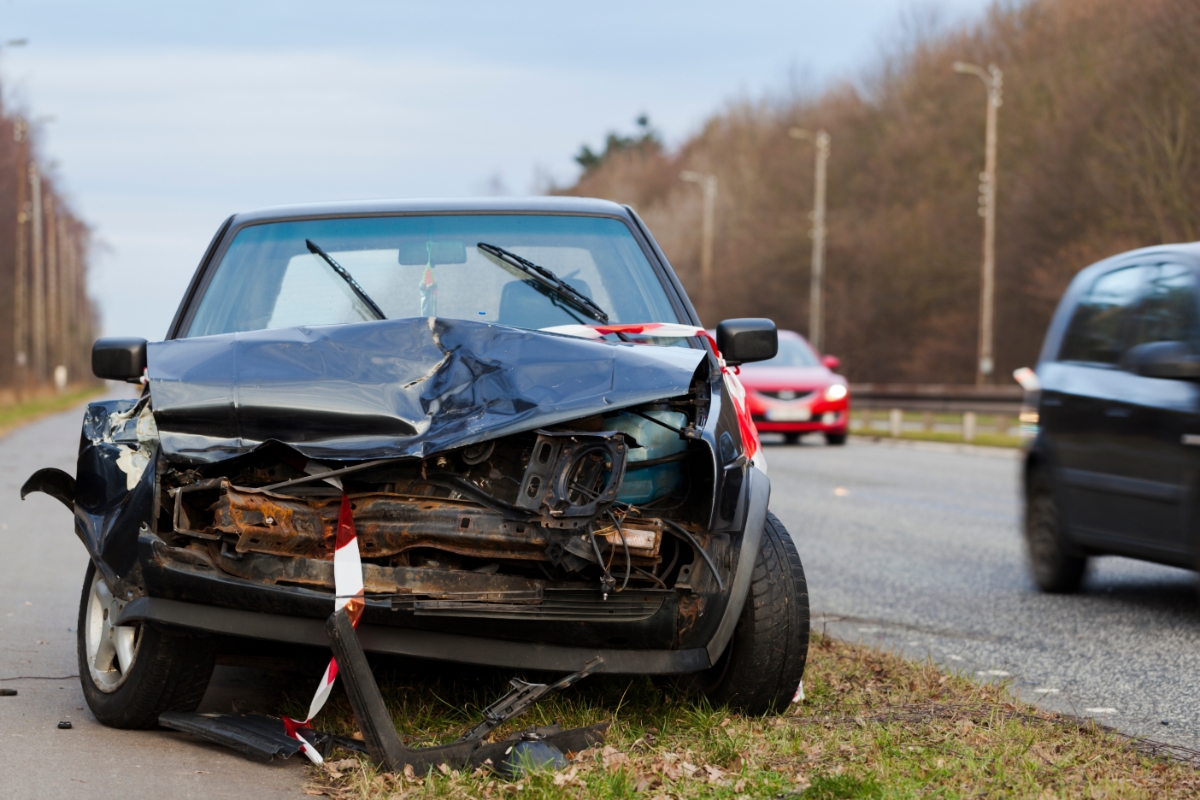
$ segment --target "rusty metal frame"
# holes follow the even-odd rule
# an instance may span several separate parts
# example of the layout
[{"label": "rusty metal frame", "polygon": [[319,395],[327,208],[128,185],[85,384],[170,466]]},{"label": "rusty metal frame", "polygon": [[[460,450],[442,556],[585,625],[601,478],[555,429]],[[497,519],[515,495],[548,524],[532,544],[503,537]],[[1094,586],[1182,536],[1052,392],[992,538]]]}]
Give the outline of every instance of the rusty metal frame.
[{"label": "rusty metal frame", "polygon": [[[514,520],[474,502],[378,492],[350,495],[362,554],[367,558],[392,556],[417,547],[429,547],[470,557],[521,560],[544,560],[550,539],[545,529],[535,521]],[[228,534],[237,535],[237,553],[259,552],[273,555],[331,558],[339,498],[298,499],[262,490],[232,485],[225,477],[197,482],[174,490],[175,504],[172,524],[176,533],[214,541]],[[218,494],[210,524],[201,525],[187,514],[186,498],[192,493],[217,490]]]}]

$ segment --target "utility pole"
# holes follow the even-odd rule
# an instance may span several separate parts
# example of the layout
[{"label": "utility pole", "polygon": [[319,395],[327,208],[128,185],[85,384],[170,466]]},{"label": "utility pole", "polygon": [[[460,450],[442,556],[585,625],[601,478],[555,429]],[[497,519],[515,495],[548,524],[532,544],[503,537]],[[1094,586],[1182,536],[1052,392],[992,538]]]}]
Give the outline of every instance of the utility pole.
[{"label": "utility pole", "polygon": [[815,136],[809,131],[798,128],[791,128],[788,135],[795,139],[813,141],[815,148],[814,181],[814,199],[813,210],[810,215],[813,224],[809,234],[813,242],[811,262],[809,340],[812,347],[819,353],[823,351],[823,276],[824,272],[826,191],[827,162],[829,157],[831,138],[824,130],[818,130]]},{"label": "utility pole", "polygon": [[44,209],[43,226],[44,230],[45,306],[44,312],[45,328],[46,372],[51,375],[59,361],[60,353],[59,342],[61,334],[59,308],[59,271],[57,237],[57,209],[53,193],[48,193],[43,197]]},{"label": "utility pole", "polygon": [[706,318],[711,316],[715,310],[715,299],[712,288],[713,250],[715,207],[718,185],[718,180],[715,175],[683,170],[679,177],[684,181],[699,184],[703,190],[703,204],[701,240],[701,296]]},{"label": "utility pole", "polygon": [[17,208],[16,255],[14,297],[14,333],[15,387],[18,397],[22,397],[27,381],[28,352],[27,341],[28,291],[27,287],[28,269],[28,245],[26,233],[26,224],[29,219],[26,183],[27,124],[24,118],[18,117],[14,123],[14,140],[16,144],[17,174]]},{"label": "utility pole", "polygon": [[994,371],[993,349],[994,305],[996,181],[997,113],[1002,101],[1002,72],[994,63],[986,69],[974,64],[954,62],[953,71],[978,76],[984,84],[987,97],[985,147],[985,170],[980,175],[980,215],[984,219],[978,367],[977,372],[977,385],[985,385]]},{"label": "utility pole", "polygon": [[46,342],[44,248],[42,185],[40,173],[36,164],[30,163],[28,167],[28,178],[31,189],[31,200],[32,222],[31,229],[32,249],[32,295],[31,299],[32,321],[32,371],[35,382],[39,382],[44,378],[46,358]]},{"label": "utility pole", "polygon": [[[14,388],[17,398],[22,398],[27,378],[26,369],[29,354],[26,348],[28,295],[27,286],[27,243],[25,233],[25,223],[27,219],[25,184],[28,124],[22,116],[14,120],[13,134],[16,152],[17,180],[17,220],[15,250],[13,325]],[[7,40],[2,46],[4,50],[27,45],[29,40],[21,38]]]}]

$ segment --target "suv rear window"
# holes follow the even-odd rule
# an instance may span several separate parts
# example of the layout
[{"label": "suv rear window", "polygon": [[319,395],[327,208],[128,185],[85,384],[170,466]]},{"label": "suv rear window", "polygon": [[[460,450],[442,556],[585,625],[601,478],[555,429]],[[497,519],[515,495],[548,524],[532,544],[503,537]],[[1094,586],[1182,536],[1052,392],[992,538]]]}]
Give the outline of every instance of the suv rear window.
[{"label": "suv rear window", "polygon": [[1197,340],[1196,278],[1192,269],[1184,265],[1167,263],[1158,266],[1155,273],[1149,280],[1147,289],[1132,316],[1128,346],[1132,347],[1147,343],[1169,341],[1192,342]]},{"label": "suv rear window", "polygon": [[1119,269],[1100,276],[1077,305],[1060,349],[1059,360],[1109,364],[1117,364],[1122,353],[1122,331],[1129,309],[1139,297],[1148,271],[1154,268],[1144,266],[1136,266]]}]

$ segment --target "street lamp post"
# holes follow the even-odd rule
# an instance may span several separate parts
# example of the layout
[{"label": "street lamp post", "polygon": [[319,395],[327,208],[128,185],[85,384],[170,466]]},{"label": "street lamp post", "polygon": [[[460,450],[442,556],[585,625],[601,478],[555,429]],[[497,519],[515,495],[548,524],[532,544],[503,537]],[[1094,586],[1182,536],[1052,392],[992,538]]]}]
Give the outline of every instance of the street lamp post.
[{"label": "street lamp post", "polygon": [[[13,337],[13,354],[15,362],[15,389],[19,399],[23,396],[25,386],[28,355],[26,348],[27,280],[27,264],[25,228],[28,214],[25,205],[25,167],[27,123],[23,117],[17,117],[14,122],[13,135],[16,146],[17,170],[18,175],[16,256],[14,282]],[[26,46],[28,39],[10,39],[0,47],[4,49]]]},{"label": "street lamp post", "polygon": [[701,293],[704,310],[709,317],[714,312],[715,300],[712,289],[713,247],[715,207],[718,185],[718,180],[715,175],[684,170],[680,175],[681,180],[699,184],[703,190],[703,203],[701,241]]},{"label": "street lamp post", "polygon": [[791,128],[788,133],[792,138],[814,142],[815,149],[814,186],[814,201],[811,219],[813,224],[809,235],[813,241],[811,265],[809,339],[812,346],[819,354],[823,350],[823,283],[825,240],[826,181],[827,163],[830,151],[830,136],[823,130],[818,130],[815,135],[805,129]]},{"label": "street lamp post", "polygon": [[1002,72],[994,63],[986,69],[974,64],[955,62],[952,67],[956,72],[975,75],[983,82],[987,93],[985,151],[985,170],[980,175],[980,214],[984,220],[980,314],[979,349],[977,373],[977,384],[982,385],[988,381],[994,370],[993,356],[995,240],[997,112],[1002,102]]}]

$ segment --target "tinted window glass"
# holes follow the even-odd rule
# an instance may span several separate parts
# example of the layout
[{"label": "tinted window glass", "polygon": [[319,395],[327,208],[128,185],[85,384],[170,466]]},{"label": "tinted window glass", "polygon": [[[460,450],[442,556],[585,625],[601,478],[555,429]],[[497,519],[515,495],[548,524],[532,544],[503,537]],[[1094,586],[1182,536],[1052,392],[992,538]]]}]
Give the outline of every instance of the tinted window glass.
[{"label": "tinted window glass", "polygon": [[1077,306],[1063,341],[1059,356],[1059,360],[1115,364],[1121,356],[1123,327],[1128,317],[1128,311],[1139,295],[1150,267],[1137,266],[1117,270],[1100,276]]},{"label": "tinted window glass", "polygon": [[780,336],[778,344],[778,353],[774,358],[748,365],[749,368],[760,367],[812,367],[817,366],[821,363],[806,340]]},{"label": "tinted window glass", "polygon": [[1147,343],[1165,341],[1193,341],[1197,338],[1196,281],[1192,268],[1176,264],[1161,264],[1150,277],[1144,294],[1132,316],[1129,347]]},{"label": "tinted window glass", "polygon": [[522,272],[477,249],[478,242],[494,244],[551,270],[606,311],[612,322],[678,322],[662,285],[630,231],[621,221],[607,217],[480,214],[299,220],[248,226],[238,233],[215,272],[187,333],[189,337],[286,327],[353,323],[375,319],[371,312],[330,265],[308,249],[309,239],[347,270],[389,319],[430,316],[475,320],[533,329],[596,321]]}]

